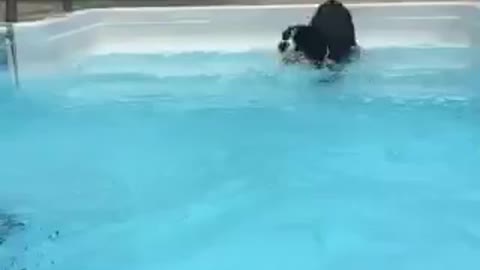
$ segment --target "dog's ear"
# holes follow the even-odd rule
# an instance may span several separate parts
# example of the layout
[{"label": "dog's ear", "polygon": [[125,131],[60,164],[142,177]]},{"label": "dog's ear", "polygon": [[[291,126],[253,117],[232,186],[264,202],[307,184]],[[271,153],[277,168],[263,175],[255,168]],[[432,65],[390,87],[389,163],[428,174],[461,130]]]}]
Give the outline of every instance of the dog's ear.
[{"label": "dog's ear", "polygon": [[292,25],[287,28],[287,29],[282,32],[282,40],[287,40],[292,39],[296,31],[300,28],[306,27],[306,25],[298,24],[296,25]]},{"label": "dog's ear", "polygon": [[288,27],[287,29],[282,32],[282,38],[280,39],[285,40],[286,40],[290,39],[291,33],[291,27]]},{"label": "dog's ear", "polygon": [[294,31],[295,30],[297,26],[289,26],[287,29],[282,32],[282,40],[286,40],[284,41],[291,39],[293,35]]}]

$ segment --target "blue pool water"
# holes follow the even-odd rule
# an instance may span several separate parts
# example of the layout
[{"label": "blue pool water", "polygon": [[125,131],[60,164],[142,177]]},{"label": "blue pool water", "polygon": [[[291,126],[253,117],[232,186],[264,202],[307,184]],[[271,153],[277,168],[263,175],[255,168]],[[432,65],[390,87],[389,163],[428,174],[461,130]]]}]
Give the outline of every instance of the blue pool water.
[{"label": "blue pool water", "polygon": [[0,95],[0,210],[14,215],[26,225],[22,228],[11,229],[0,247],[0,269],[98,270],[209,269],[313,270],[386,269],[478,269],[480,265],[480,80],[476,52],[470,49],[380,49],[366,51],[361,61],[351,66],[336,80],[324,82],[321,74],[300,68],[281,68],[269,53],[157,55],[110,55],[88,59],[62,74],[14,92],[4,80]]}]

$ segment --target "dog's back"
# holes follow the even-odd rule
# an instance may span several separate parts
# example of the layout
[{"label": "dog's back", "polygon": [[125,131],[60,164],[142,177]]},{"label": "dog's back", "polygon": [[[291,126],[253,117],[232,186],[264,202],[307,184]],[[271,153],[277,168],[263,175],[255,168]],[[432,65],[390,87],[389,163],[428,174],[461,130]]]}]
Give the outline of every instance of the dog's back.
[{"label": "dog's back", "polygon": [[348,9],[341,3],[336,0],[329,0],[318,8],[310,24],[312,26],[320,30],[324,35],[327,41],[329,52],[328,58],[338,62],[344,61],[350,54],[352,47],[357,46],[356,41],[355,30],[352,17]]},{"label": "dog's back", "polygon": [[298,26],[296,34],[294,38],[296,44],[298,48],[296,49],[303,51],[306,55],[307,58],[311,59],[314,65],[321,65],[327,52],[327,44],[326,44],[322,34],[319,30],[313,27],[309,26]]}]

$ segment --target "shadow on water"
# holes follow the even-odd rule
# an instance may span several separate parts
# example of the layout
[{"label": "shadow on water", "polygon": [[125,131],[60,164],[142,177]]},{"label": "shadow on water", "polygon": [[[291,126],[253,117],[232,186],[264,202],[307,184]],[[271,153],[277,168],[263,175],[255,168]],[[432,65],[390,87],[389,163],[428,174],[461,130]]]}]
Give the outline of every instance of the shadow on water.
[{"label": "shadow on water", "polygon": [[21,221],[20,221],[18,217],[14,215],[5,213],[1,211],[0,212],[0,245],[2,245],[7,241],[9,236],[18,231],[23,229],[25,227],[25,223]]}]

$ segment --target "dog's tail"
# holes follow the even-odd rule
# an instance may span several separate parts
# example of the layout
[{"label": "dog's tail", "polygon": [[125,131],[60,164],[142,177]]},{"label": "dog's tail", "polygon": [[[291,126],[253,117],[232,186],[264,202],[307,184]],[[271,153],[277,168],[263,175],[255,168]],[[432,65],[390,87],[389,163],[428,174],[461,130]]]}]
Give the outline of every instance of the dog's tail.
[{"label": "dog's tail", "polygon": [[328,0],[324,3],[330,5],[340,4],[342,3],[338,0]]}]

